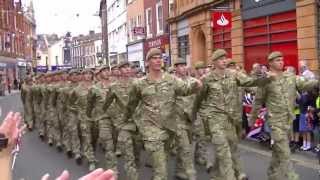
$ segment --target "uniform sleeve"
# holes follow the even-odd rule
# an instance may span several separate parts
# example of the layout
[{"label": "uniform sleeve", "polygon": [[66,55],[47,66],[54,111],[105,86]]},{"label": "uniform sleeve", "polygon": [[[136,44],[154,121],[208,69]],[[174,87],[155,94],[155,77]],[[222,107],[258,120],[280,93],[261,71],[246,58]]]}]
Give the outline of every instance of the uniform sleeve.
[{"label": "uniform sleeve", "polygon": [[307,90],[311,90],[319,85],[319,81],[317,80],[309,80],[305,78],[300,76],[296,76],[296,85],[298,90],[303,91]]},{"label": "uniform sleeve", "polygon": [[205,79],[201,82],[203,82],[203,86],[200,90],[196,95],[195,101],[194,102],[193,111],[196,112],[199,110],[200,106],[202,101],[206,99],[208,95],[208,85],[206,79]]},{"label": "uniform sleeve", "polygon": [[186,81],[184,81],[178,78],[174,78],[175,91],[176,95],[181,96],[187,96],[196,93],[198,89],[197,87],[197,83],[195,78],[190,78],[190,80]]},{"label": "uniform sleeve", "polygon": [[238,72],[234,74],[237,81],[237,84],[242,87],[250,87],[261,86],[269,82],[270,80],[269,78],[261,77],[252,76],[248,76],[248,75],[242,72]]},{"label": "uniform sleeve", "polygon": [[141,94],[139,86],[139,82],[138,84],[136,80],[131,86],[129,92],[129,100],[125,110],[124,117],[125,119],[123,120],[127,120],[130,119],[139,103],[139,102],[141,98]]},{"label": "uniform sleeve", "polygon": [[87,113],[89,117],[92,117],[92,112],[95,101],[95,95],[93,91],[94,91],[93,88],[90,88],[89,92],[88,90],[87,101],[88,105],[87,106]]},{"label": "uniform sleeve", "polygon": [[[259,111],[262,106],[265,102],[266,95],[266,91],[265,87],[258,87],[256,91],[256,93],[254,101],[252,106],[251,117],[250,119],[253,120],[255,120],[258,116]],[[254,122],[249,122],[249,124],[253,123]]]},{"label": "uniform sleeve", "polygon": [[23,104],[25,104],[25,99],[26,95],[25,86],[23,85],[21,89],[21,99]]},{"label": "uniform sleeve", "polygon": [[105,102],[103,108],[105,110],[107,110],[114,100],[116,96],[115,95],[113,91],[113,85],[110,85],[110,86],[107,90]]}]

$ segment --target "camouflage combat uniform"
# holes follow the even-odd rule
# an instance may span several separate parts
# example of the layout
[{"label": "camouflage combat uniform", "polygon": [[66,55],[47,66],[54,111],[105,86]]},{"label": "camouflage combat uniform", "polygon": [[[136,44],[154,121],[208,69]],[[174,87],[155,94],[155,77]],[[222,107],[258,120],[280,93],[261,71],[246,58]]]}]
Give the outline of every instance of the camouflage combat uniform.
[{"label": "camouflage combat uniform", "polygon": [[318,81],[314,80],[308,81],[302,77],[299,77],[294,74],[288,73],[283,73],[283,75],[277,77],[269,83],[260,88],[257,89],[257,91],[252,113],[252,117],[254,120],[257,115],[258,111],[262,104],[265,103],[268,110],[268,123],[271,129],[271,137],[274,141],[274,144],[272,148],[272,157],[268,171],[269,180],[295,180],[299,179],[298,175],[294,172],[290,158],[290,153],[289,142],[288,137],[292,121],[295,117],[294,112],[296,93],[297,90],[306,90],[314,88],[318,85]]},{"label": "camouflage combat uniform", "polygon": [[221,76],[214,71],[206,75],[203,80],[203,84],[204,86],[199,97],[201,102],[199,112],[202,119],[208,123],[211,139],[215,149],[215,158],[213,171],[211,171],[212,179],[223,180],[237,180],[242,173],[237,146],[239,141],[234,124],[235,121],[239,121],[238,116],[234,116],[238,111],[235,107],[239,102],[238,86],[255,86],[258,82],[263,83],[266,81],[251,78],[240,72],[232,72],[226,69],[225,75]]},{"label": "camouflage combat uniform", "polygon": [[167,166],[167,154],[165,151],[165,145],[171,134],[176,131],[177,127],[176,126],[174,108],[176,95],[191,95],[196,89],[196,83],[186,83],[168,74],[163,74],[162,79],[158,81],[154,81],[150,80],[146,77],[135,81],[129,91],[129,100],[125,117],[128,120],[136,109],[136,117],[137,125],[146,149],[151,154],[152,164],[154,172],[153,180],[164,180],[168,179]]},{"label": "camouflage combat uniform", "polygon": [[124,111],[123,111],[126,107],[128,103],[129,97],[129,90],[130,84],[129,80],[118,80],[117,82],[110,85],[108,95],[114,97],[117,110],[116,110],[119,114],[117,119],[116,127],[118,131],[117,146],[118,150],[120,151],[124,158],[125,163],[124,165],[127,176],[132,180],[139,180],[136,161],[136,152],[137,152],[135,138],[137,130],[135,123],[132,121],[124,121]]},{"label": "camouflage combat uniform", "polygon": [[51,84],[47,86],[48,96],[47,95],[48,101],[48,109],[46,113],[47,115],[47,132],[49,146],[53,144],[53,142],[57,143],[57,140],[60,139],[60,136],[58,122],[58,114],[56,106],[57,104],[57,94],[58,96],[57,85],[55,84]]},{"label": "camouflage combat uniform", "polygon": [[23,103],[24,111],[24,119],[29,128],[31,128],[31,130],[34,126],[34,119],[33,114],[34,116],[33,109],[33,103],[32,86],[30,85],[24,84],[22,87],[21,94],[21,98]]}]

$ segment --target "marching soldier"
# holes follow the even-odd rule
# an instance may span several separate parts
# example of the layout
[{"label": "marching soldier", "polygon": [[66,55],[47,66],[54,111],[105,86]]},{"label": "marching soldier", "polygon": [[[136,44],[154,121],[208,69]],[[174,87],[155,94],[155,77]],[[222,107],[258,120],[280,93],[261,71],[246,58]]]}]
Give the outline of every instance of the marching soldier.
[{"label": "marching soldier", "polygon": [[34,115],[35,127],[38,128],[39,128],[39,122],[41,119],[41,115],[40,117],[41,111],[41,106],[42,96],[40,87],[42,82],[41,83],[41,79],[43,75],[43,74],[39,74],[41,75],[36,76],[35,82],[32,87],[33,105]]},{"label": "marching soldier", "polygon": [[24,119],[26,123],[29,130],[33,130],[35,123],[33,115],[34,115],[33,110],[33,104],[32,87],[33,84],[32,79],[30,76],[28,76],[25,81],[25,82],[22,87],[21,92],[21,98],[23,103],[24,111]]},{"label": "marching soldier", "polygon": [[47,121],[48,119],[47,115],[49,100],[49,95],[48,86],[51,81],[51,75],[50,73],[46,73],[44,77],[43,75],[43,82],[44,82],[40,87],[41,96],[43,97],[41,103],[41,116],[39,124],[39,136],[43,141],[47,133]]},{"label": "marching soldier", "polygon": [[202,85],[200,81],[196,80],[187,83],[166,73],[163,73],[161,66],[162,66],[163,60],[161,56],[162,53],[160,49],[153,48],[148,51],[146,58],[149,73],[148,71],[147,76],[135,81],[129,91],[129,102],[124,117],[126,121],[130,119],[136,108],[137,110],[137,119],[138,129],[141,134],[146,150],[151,153],[152,165],[154,172],[153,180],[164,180],[168,179],[167,166],[167,154],[165,150],[165,146],[171,134],[176,131],[176,127],[174,108],[175,97],[179,95],[189,95],[196,91]]},{"label": "marching soldier", "polygon": [[[179,96],[176,98],[177,110],[178,117],[177,118],[176,144],[177,148],[177,161],[176,178],[186,180],[196,179],[196,173],[194,165],[192,149],[191,135],[190,131],[192,131],[192,124],[194,119],[193,116],[193,102],[195,99],[195,94],[188,96]],[[187,75],[186,61],[180,58],[174,63],[176,74],[176,76],[186,82],[191,81],[194,79]]]},{"label": "marching soldier", "polygon": [[270,79],[266,78],[260,78],[262,79],[248,77],[248,76],[241,72],[237,72],[231,71],[226,68],[227,63],[226,58],[227,54],[225,50],[219,49],[213,53],[211,60],[215,68],[215,69],[203,77],[203,84],[204,86],[199,97],[200,106],[199,113],[200,117],[205,120],[208,124],[211,137],[211,142],[213,143],[215,150],[215,158],[214,165],[211,171],[211,175],[213,179],[236,180],[240,180],[247,179],[247,176],[242,172],[240,162],[237,146],[239,142],[236,134],[236,130],[233,124],[239,116],[233,116],[237,112],[234,108],[234,104],[238,104],[239,99],[238,96],[238,86],[256,86],[265,83]]},{"label": "marching soldier", "polygon": [[70,74],[69,72],[69,77],[70,83],[67,90],[67,96],[66,123],[63,130],[63,138],[64,142],[63,143],[67,153],[68,157],[72,158],[72,155],[75,155],[76,162],[79,164],[81,163],[80,142],[78,125],[79,127],[78,112],[77,101],[76,90],[76,86],[77,88],[79,82],[78,79],[78,75],[79,71],[77,70],[71,70]]},{"label": "marching soldier", "polygon": [[272,157],[268,171],[269,180],[295,180],[299,179],[298,175],[294,172],[290,158],[290,152],[288,136],[292,121],[295,117],[293,110],[295,106],[296,92],[298,90],[308,90],[318,86],[318,80],[308,80],[302,77],[296,76],[295,74],[287,72],[283,72],[284,62],[283,56],[281,52],[276,51],[269,54],[268,60],[270,71],[274,76],[271,82],[266,84],[257,90],[252,115],[252,120],[257,117],[258,110],[264,102],[268,110],[268,120],[271,130],[271,137],[274,141],[274,144],[272,148]]}]

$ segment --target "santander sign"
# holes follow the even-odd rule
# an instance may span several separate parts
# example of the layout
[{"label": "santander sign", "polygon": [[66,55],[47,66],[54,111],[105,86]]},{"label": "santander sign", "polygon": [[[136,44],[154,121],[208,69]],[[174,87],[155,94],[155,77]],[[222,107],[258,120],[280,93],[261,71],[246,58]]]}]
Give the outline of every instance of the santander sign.
[{"label": "santander sign", "polygon": [[212,22],[213,28],[231,28],[232,20],[231,12],[227,12],[223,11],[219,12],[216,11],[212,12]]}]

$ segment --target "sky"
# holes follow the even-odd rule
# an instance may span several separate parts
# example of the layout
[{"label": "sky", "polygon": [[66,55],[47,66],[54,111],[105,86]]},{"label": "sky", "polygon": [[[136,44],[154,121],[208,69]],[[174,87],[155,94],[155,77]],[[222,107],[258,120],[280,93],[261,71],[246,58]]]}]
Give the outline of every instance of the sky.
[{"label": "sky", "polygon": [[[99,16],[94,15],[99,11],[100,0],[33,0],[34,7],[35,11],[35,15],[37,26],[37,34],[48,34],[55,33],[59,35],[65,35],[69,30],[73,36],[81,34],[88,34],[90,30],[94,30],[97,32],[101,32],[101,27],[100,20]],[[23,4],[29,4],[31,0],[24,0]]]}]

